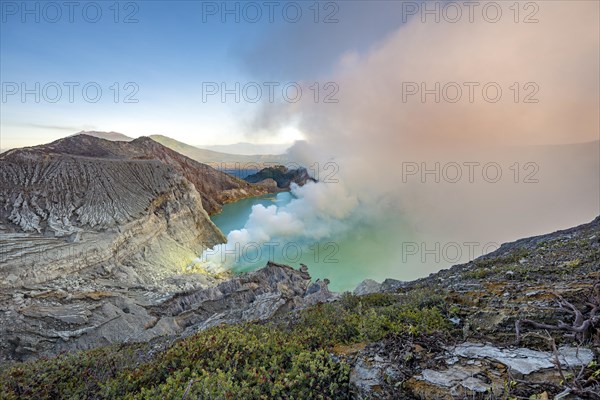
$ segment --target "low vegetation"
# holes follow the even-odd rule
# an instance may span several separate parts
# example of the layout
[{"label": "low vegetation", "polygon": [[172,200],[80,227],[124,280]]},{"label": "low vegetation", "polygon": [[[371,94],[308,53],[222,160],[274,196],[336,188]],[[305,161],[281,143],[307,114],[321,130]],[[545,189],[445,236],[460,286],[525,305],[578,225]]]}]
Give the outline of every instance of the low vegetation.
[{"label": "low vegetation", "polygon": [[184,339],[174,342],[164,350],[150,356],[151,344],[135,344],[106,347],[34,362],[18,364],[0,373],[0,398],[11,399],[33,398],[38,399],[101,399],[164,399],[192,398],[197,399],[268,399],[281,398],[316,399],[341,399],[349,397],[349,379],[350,367],[344,357],[336,355],[333,350],[335,346],[376,341],[390,334],[417,335],[449,330],[451,325],[447,320],[442,302],[423,304],[424,295],[373,294],[362,297],[346,294],[337,302],[317,305],[281,321],[264,324],[252,323],[215,327]]}]

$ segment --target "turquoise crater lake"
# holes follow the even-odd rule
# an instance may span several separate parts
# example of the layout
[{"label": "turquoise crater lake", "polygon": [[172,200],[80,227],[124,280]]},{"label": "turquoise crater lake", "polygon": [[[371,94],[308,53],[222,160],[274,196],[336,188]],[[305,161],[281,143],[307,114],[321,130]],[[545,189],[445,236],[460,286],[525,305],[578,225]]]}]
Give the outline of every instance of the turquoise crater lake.
[{"label": "turquoise crater lake", "polygon": [[[293,238],[273,238],[268,245],[247,245],[242,249],[235,250],[235,244],[228,243],[228,249],[233,250],[224,256],[230,261],[235,259],[231,266],[234,272],[247,272],[263,267],[269,260],[298,268],[301,262],[306,264],[313,279],[329,279],[331,290],[338,291],[353,290],[359,283],[368,278],[381,281],[387,278],[405,279],[414,278],[400,262],[397,251],[400,239],[398,235],[399,226],[397,220],[391,218],[386,221],[354,223],[341,237],[329,238],[317,242],[304,240],[300,241]],[[224,205],[222,212],[211,217],[216,226],[227,236],[230,232],[244,228],[254,205],[283,207],[295,198],[290,192],[274,194],[245,199]]]}]

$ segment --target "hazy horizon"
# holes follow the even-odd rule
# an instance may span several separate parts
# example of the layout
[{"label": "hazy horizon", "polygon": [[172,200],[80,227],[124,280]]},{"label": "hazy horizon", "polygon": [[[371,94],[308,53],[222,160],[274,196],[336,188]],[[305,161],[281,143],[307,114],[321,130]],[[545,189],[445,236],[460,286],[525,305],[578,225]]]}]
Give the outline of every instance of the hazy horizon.
[{"label": "hazy horizon", "polygon": [[[217,145],[206,145],[181,142],[200,149],[205,149],[213,151],[231,154],[246,155],[275,155],[284,154],[286,150],[293,146],[294,142],[282,144],[272,143],[259,143],[243,142],[225,143]],[[0,153],[8,150],[26,147],[32,147],[47,144],[60,139],[80,134],[93,134],[97,133],[122,135],[132,140],[140,137],[163,136],[172,139],[172,137],[166,134],[156,135],[129,135],[124,133],[112,131],[81,131],[58,137],[47,142],[40,142],[25,146],[13,147],[0,147]],[[240,152],[230,151],[236,149],[245,149],[246,150]],[[269,151],[271,149],[279,152]],[[257,151],[252,152],[253,148]]]},{"label": "hazy horizon", "polygon": [[[314,139],[315,126],[307,126],[303,120],[316,109],[324,122],[342,111],[347,123],[359,117],[366,123],[372,104],[382,105],[381,117],[388,118],[385,104],[397,107],[397,117],[404,120],[416,107],[432,116],[431,121],[450,118],[446,110],[464,110],[464,99],[449,108],[442,103],[418,105],[404,100],[402,83],[423,82],[432,87],[437,82],[459,82],[466,97],[468,89],[462,82],[495,82],[504,91],[503,101],[494,104],[475,99],[470,110],[495,107],[496,118],[502,113],[520,118],[534,110],[529,121],[537,126],[520,135],[521,144],[561,144],[598,138],[598,113],[591,111],[598,103],[597,3],[584,1],[541,3],[536,10],[524,9],[517,15],[507,6],[500,10],[502,17],[489,23],[491,17],[476,11],[469,22],[466,8],[457,23],[445,14],[455,9],[444,2],[429,1],[430,6],[419,7],[420,2],[343,2],[334,7],[325,2],[319,12],[303,6],[298,22],[276,11],[270,21],[264,9],[258,22],[249,18],[241,5],[238,16],[214,6],[213,2],[167,2],[155,1],[123,6],[119,13],[106,7],[97,21],[76,11],[71,18],[65,10],[57,21],[41,10],[37,16],[21,10],[5,10],[1,28],[2,117],[0,123],[0,148],[22,147],[53,141],[68,134],[84,130],[123,132],[133,137],[162,134],[192,145],[212,146],[244,142],[290,144],[299,139]],[[433,139],[438,128],[416,116],[423,129]],[[540,118],[556,119],[543,134]],[[394,79],[381,63],[384,59],[397,73]],[[398,127],[389,120],[380,122],[391,131]],[[302,97],[290,99],[296,87],[302,89]],[[504,99],[520,96],[518,104],[507,104]],[[345,121],[325,128],[333,134]],[[356,108],[358,92],[363,108]],[[455,140],[473,140],[456,134]],[[376,82],[385,76],[387,86]],[[515,93],[514,81],[522,87]],[[537,106],[528,105],[529,100],[537,101]],[[318,138],[330,134],[319,131]],[[438,12],[427,14],[427,7]]]},{"label": "hazy horizon", "polygon": [[[178,140],[183,143],[194,147],[227,153],[226,151],[215,150],[219,148],[225,149],[229,147],[246,146],[255,146],[258,148],[283,148],[282,153],[247,153],[248,155],[259,154],[282,154],[293,146],[295,142],[282,144],[274,143],[261,143],[263,142],[254,143],[246,141],[219,144],[217,145],[205,145],[197,143],[190,143]],[[144,134],[136,135],[129,135],[129,134],[112,130],[107,131],[80,131],[59,136],[48,141],[42,141],[30,145],[13,147],[0,147],[0,152],[26,147],[32,147],[47,144],[60,139],[79,134],[87,134],[93,132],[124,135],[132,139],[143,137],[158,136],[163,136],[174,140],[174,137],[167,134],[156,134],[148,135]],[[546,144],[534,144],[512,145],[506,147],[529,147],[552,146],[565,146],[585,144],[592,144],[600,141],[600,138],[595,140],[588,140],[573,142]],[[245,155],[245,153],[233,153],[236,154]]]}]

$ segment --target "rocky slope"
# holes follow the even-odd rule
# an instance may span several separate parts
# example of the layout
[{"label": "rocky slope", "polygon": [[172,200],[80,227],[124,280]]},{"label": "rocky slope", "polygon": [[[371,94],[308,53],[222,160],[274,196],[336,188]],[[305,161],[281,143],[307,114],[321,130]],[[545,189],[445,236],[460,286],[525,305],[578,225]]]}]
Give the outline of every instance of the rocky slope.
[{"label": "rocky slope", "polygon": [[39,283],[92,267],[107,268],[117,265],[128,282],[153,282],[160,277],[171,274],[186,265],[204,249],[224,241],[223,235],[211,222],[202,206],[200,196],[190,183],[172,168],[156,160],[115,160],[41,153],[12,151],[0,158],[0,204],[0,227],[2,234],[2,261],[0,287]]},{"label": "rocky slope", "polygon": [[[29,357],[41,354],[52,354],[62,348],[79,348],[125,340],[159,320],[143,307],[157,307],[175,294],[214,287],[227,277],[208,271],[191,271],[186,269],[203,250],[225,241],[225,237],[210,220],[207,211],[217,212],[223,203],[265,192],[264,188],[256,187],[187,158],[147,138],[142,138],[127,142],[113,142],[85,135],[76,135],[46,145],[7,151],[0,158],[0,359]],[[143,337],[161,334],[167,329],[160,324]],[[170,328],[174,333],[180,330],[178,325]]]},{"label": "rocky slope", "polygon": [[420,301],[447,308],[456,333],[452,335],[391,336],[372,344],[351,356],[354,368],[350,379],[359,398],[477,399],[514,398],[600,398],[600,369],[598,365],[600,352],[600,216],[591,223],[546,235],[524,239],[503,245],[496,251],[464,265],[458,265],[413,282],[364,282],[356,290],[361,293],[387,293],[399,296],[423,296]]},{"label": "rocky slope", "polygon": [[0,316],[0,364],[12,360],[26,360],[55,355],[61,352],[87,349],[117,343],[147,342],[157,338],[183,337],[222,323],[265,320],[276,315],[332,299],[335,295],[330,293],[325,282],[312,282],[307,270],[295,270],[286,266],[270,263],[264,269],[226,279],[217,280],[201,275],[173,276],[160,285],[138,285],[116,280],[106,271],[93,271],[50,280],[43,283],[25,285],[12,289],[0,288],[0,305],[3,312]]},{"label": "rocky slope", "polygon": [[106,140],[83,134],[60,139],[51,143],[44,145],[9,151],[4,156],[12,154],[29,155],[33,157],[41,157],[48,154],[97,158],[108,160],[158,160],[174,169],[192,183],[201,196],[204,209],[211,215],[220,211],[223,204],[247,197],[265,194],[265,189],[259,186],[254,186],[244,181],[189,158],[147,137],[141,137],[128,142]]}]

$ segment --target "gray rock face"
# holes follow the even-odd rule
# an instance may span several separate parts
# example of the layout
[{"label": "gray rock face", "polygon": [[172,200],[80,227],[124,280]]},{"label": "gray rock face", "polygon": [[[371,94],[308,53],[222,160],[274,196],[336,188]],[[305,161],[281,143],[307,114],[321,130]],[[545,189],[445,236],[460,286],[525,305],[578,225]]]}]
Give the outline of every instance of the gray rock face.
[{"label": "gray rock face", "polygon": [[382,288],[382,284],[375,281],[371,279],[365,279],[354,289],[353,294],[358,295],[364,295],[381,292]]},{"label": "gray rock face", "polygon": [[305,168],[289,169],[284,166],[280,165],[278,166],[264,168],[254,174],[247,176],[244,180],[250,183],[259,184],[269,189],[269,191],[274,192],[289,190],[292,183],[302,186],[309,182],[316,182],[316,180],[310,176]]},{"label": "gray rock face", "polygon": [[39,285],[19,288],[9,299],[6,291],[2,291],[0,320],[2,335],[0,339],[0,362],[8,360],[24,360],[53,355],[59,352],[87,349],[114,343],[146,341],[162,336],[178,337],[190,335],[204,329],[224,323],[234,323],[245,321],[264,320],[283,313],[333,299],[338,297],[329,291],[325,282],[311,283],[311,278],[305,273],[284,265],[269,263],[265,268],[225,280],[216,280],[205,277],[194,282],[193,276],[187,277],[193,289],[185,290],[181,288],[167,285],[173,291],[165,291],[163,286],[155,285],[116,287],[108,280],[103,287],[100,279],[93,280],[83,279],[81,286],[66,288],[65,280],[55,280]]},{"label": "gray rock face", "polygon": [[[514,374],[529,375],[534,373],[543,374],[557,374],[555,371],[554,354],[550,352],[539,351],[526,348],[502,348],[487,344],[465,342],[451,349],[450,357],[447,361],[448,368],[436,370],[427,368],[414,378],[425,383],[419,387],[425,393],[437,393],[448,389],[451,394],[457,396],[467,396],[474,393],[502,393],[504,386],[503,376],[495,370],[492,363],[497,362],[504,366]],[[558,349],[558,357],[562,367],[567,370],[589,364],[595,358],[592,350],[584,348],[562,347]]]},{"label": "gray rock face", "polygon": [[[269,262],[266,267],[246,275],[236,277],[214,288],[201,293],[202,297],[209,295],[210,301],[196,300],[192,303],[195,314],[186,324],[192,324],[185,330],[184,335],[188,335],[207,328],[221,324],[228,324],[243,321],[255,321],[266,320],[278,315],[282,315],[294,309],[301,309],[318,303],[331,301],[337,298],[337,294],[330,292],[325,282],[321,281],[311,283],[311,276],[284,265]],[[201,310],[197,307],[202,304]]]},{"label": "gray rock face", "polygon": [[353,294],[358,295],[364,295],[376,293],[394,292],[403,286],[404,282],[395,279],[387,278],[381,284],[371,279],[366,279],[363,281],[354,289]]},{"label": "gray rock face", "polygon": [[[487,343],[464,342],[455,346],[438,348],[415,346],[404,340],[403,344],[409,349],[405,356],[399,358],[388,352],[380,344],[372,345],[362,351],[356,356],[350,375],[350,383],[356,399],[383,399],[412,398],[429,399],[478,398],[489,393],[502,394],[506,388],[506,381],[515,377],[525,380],[542,381],[555,381],[561,378],[556,367],[554,354],[549,351],[540,351],[527,348],[511,348],[497,346]],[[558,358],[562,369],[568,371],[577,370],[593,361],[595,357],[593,349],[565,346],[558,348]]]},{"label": "gray rock face", "polygon": [[0,272],[0,287],[12,287],[18,284],[38,283],[86,269],[93,265],[112,269],[117,266],[132,267],[115,273],[117,278],[129,282],[153,282],[184,267],[206,248],[225,241],[223,235],[212,223],[203,208],[200,197],[189,182],[166,165],[154,160],[110,160],[50,155],[38,158],[27,154],[15,153],[0,158],[0,228],[2,239],[0,254],[3,262]]},{"label": "gray rock face", "polygon": [[401,376],[396,367],[396,363],[386,360],[379,356],[370,357],[364,356],[359,356],[353,366],[350,376],[350,384],[353,390],[354,398],[362,400],[365,399],[385,399],[390,397],[382,393],[380,389],[386,381],[392,380],[396,380]]}]

